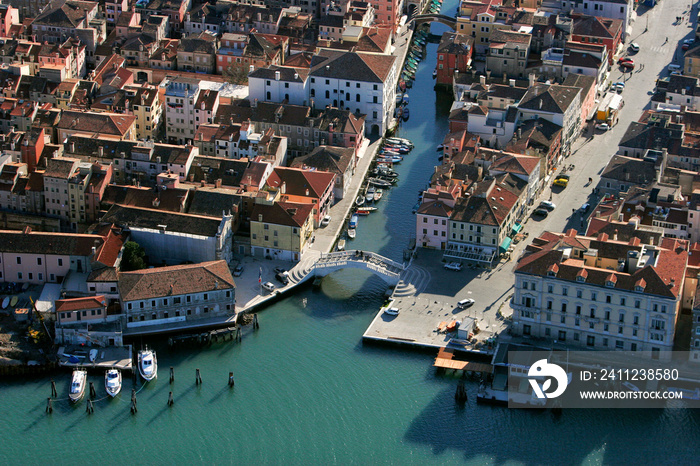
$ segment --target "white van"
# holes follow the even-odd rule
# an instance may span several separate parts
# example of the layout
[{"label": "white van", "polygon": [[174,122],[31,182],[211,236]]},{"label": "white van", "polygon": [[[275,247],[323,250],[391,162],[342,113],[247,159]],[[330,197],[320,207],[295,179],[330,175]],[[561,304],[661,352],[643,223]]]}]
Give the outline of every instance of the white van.
[{"label": "white van", "polygon": [[475,300],[470,298],[466,299],[465,299],[458,302],[457,305],[460,309],[465,309],[472,306],[475,302]]},{"label": "white van", "polygon": [[669,64],[667,68],[670,72],[675,71],[679,71],[683,68],[679,65],[675,64]]}]

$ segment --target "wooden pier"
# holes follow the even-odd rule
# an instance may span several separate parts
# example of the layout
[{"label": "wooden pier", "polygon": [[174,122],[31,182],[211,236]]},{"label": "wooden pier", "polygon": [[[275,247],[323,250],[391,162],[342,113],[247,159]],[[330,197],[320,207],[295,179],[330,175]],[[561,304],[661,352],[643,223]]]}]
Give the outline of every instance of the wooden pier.
[{"label": "wooden pier", "polygon": [[459,370],[466,371],[484,373],[489,374],[493,373],[493,366],[490,364],[478,362],[455,359],[455,353],[450,349],[442,348],[438,353],[433,366],[443,370],[450,369],[455,371]]}]

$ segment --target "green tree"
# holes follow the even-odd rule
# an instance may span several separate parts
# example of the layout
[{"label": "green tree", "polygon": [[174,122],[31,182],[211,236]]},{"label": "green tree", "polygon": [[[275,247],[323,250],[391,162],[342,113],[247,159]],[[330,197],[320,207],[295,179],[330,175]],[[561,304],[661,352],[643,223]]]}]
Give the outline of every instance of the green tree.
[{"label": "green tree", "polygon": [[238,85],[246,85],[248,82],[248,74],[249,70],[247,66],[235,65],[232,64],[223,71],[223,75],[227,82]]},{"label": "green tree", "polygon": [[145,259],[145,251],[139,244],[133,241],[128,241],[124,247],[121,263],[121,271],[130,271],[143,269],[147,267]]}]

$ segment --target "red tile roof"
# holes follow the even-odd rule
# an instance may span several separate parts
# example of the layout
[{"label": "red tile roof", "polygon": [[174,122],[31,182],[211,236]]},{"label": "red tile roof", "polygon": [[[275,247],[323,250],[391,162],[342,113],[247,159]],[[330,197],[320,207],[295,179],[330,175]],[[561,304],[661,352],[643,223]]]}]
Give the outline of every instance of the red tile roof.
[{"label": "red tile roof", "polygon": [[105,296],[103,295],[77,298],[56,300],[55,303],[55,312],[66,312],[78,310],[87,310],[101,308],[106,308],[106,303]]}]

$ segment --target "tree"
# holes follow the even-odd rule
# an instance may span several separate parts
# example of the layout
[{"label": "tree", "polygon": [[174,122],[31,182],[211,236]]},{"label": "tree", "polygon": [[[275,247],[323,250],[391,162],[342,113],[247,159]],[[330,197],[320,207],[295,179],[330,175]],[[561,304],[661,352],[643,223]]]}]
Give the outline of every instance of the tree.
[{"label": "tree", "polygon": [[121,266],[121,271],[130,271],[143,269],[147,267],[145,259],[145,251],[139,244],[133,241],[129,241],[124,245],[124,250],[122,255]]},{"label": "tree", "polygon": [[230,65],[224,70],[223,75],[227,81],[227,82],[238,85],[246,85],[248,82],[248,67],[239,65]]}]

